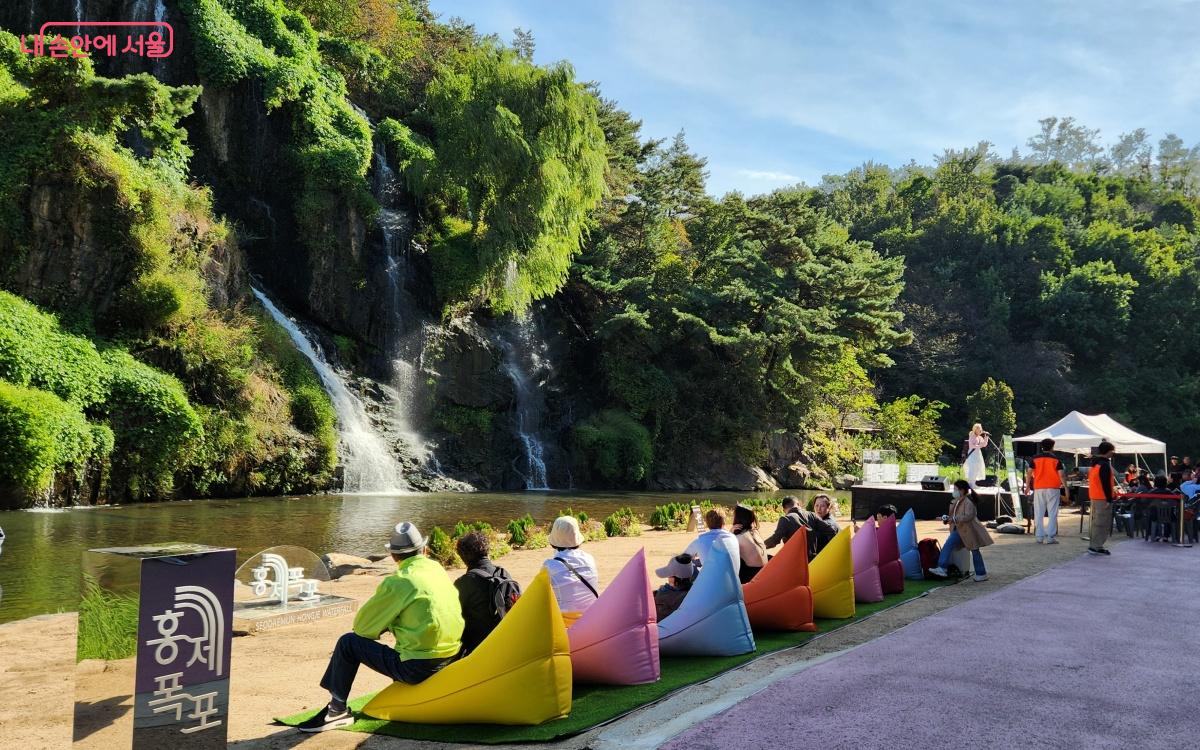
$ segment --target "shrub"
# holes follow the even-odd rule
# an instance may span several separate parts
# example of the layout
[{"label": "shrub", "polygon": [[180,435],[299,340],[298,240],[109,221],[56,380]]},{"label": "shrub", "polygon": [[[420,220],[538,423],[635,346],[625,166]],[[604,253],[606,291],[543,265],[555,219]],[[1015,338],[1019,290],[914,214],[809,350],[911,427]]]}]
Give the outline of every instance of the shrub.
[{"label": "shrub", "polygon": [[649,525],[658,530],[678,530],[686,528],[692,505],[699,506],[702,513],[717,506],[709,500],[699,500],[688,503],[674,502],[664,505],[656,506],[650,516]]},{"label": "shrub", "polygon": [[647,476],[653,456],[650,433],[642,424],[621,410],[606,410],[589,418],[575,427],[575,441],[581,449],[590,467],[606,481],[619,486],[641,482]]},{"label": "shrub", "polygon": [[435,526],[430,533],[427,545],[427,551],[430,558],[435,560],[445,567],[452,567],[461,566],[462,562],[458,556],[451,538],[439,527]]},{"label": "shrub", "polygon": [[56,317],[41,311],[31,303],[7,292],[0,291],[0,377],[16,385],[27,386],[50,392],[80,408],[86,409],[102,402],[106,397],[105,366],[94,344],[87,339],[62,332]]},{"label": "shrub", "polygon": [[109,370],[110,397],[105,405],[117,445],[113,462],[114,470],[129,487],[134,496],[163,496],[173,489],[173,472],[187,463],[190,455],[200,447],[203,436],[202,422],[191,406],[178,380],[137,361],[124,350],[113,349],[103,354]]},{"label": "shrub", "polygon": [[571,516],[575,517],[581,525],[586,524],[589,519],[588,513],[581,511],[576,513],[572,507],[559,511],[556,517]]},{"label": "shrub", "polygon": [[0,484],[13,484],[32,495],[49,488],[55,473],[70,467],[82,469],[85,462],[94,456],[105,457],[111,449],[111,432],[101,426],[92,427],[76,407],[49,392],[19,386],[0,380]]},{"label": "shrub", "polygon": [[604,529],[607,537],[622,536],[639,536],[641,532],[641,520],[628,506],[615,511],[604,520]]},{"label": "shrub", "polygon": [[515,548],[523,548],[529,542],[529,533],[536,525],[531,515],[527,514],[521,518],[512,520],[508,524],[507,529],[511,546]]},{"label": "shrub", "polygon": [[778,520],[784,513],[780,499],[772,498],[762,498],[753,497],[740,500],[739,504],[754,511],[759,522],[772,522]]}]

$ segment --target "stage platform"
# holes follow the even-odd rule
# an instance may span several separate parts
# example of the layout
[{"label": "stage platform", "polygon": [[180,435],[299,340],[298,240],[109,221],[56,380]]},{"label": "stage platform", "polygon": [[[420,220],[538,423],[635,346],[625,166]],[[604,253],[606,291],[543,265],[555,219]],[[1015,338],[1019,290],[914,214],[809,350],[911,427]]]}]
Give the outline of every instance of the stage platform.
[{"label": "stage platform", "polygon": [[[918,519],[935,520],[948,512],[952,498],[951,491],[925,490],[918,484],[900,484],[866,483],[851,487],[851,515],[856,520],[864,520],[874,514],[879,506],[893,504],[901,517],[910,507]],[[998,503],[1005,513],[1011,508],[1012,500],[1008,493],[997,487],[983,487],[975,489],[980,498],[977,509],[979,521],[992,521],[997,517]]]}]

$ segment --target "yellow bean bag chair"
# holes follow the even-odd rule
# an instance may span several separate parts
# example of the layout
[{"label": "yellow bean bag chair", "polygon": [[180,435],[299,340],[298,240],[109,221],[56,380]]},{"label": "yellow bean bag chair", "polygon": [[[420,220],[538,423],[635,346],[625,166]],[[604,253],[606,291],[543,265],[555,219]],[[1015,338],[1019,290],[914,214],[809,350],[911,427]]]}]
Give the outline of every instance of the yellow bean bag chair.
[{"label": "yellow bean bag chair", "polygon": [[855,613],[854,572],[851,551],[851,527],[844,527],[811,562],[809,568],[809,580],[813,595],[813,615],[818,618],[843,619],[853,617]]},{"label": "yellow bean bag chair", "polygon": [[429,724],[491,723],[509,725],[536,725],[568,715],[572,704],[572,672],[567,633],[547,572],[544,568],[494,631],[468,656],[451,664],[417,686],[396,682],[377,694],[363,709],[363,713],[377,719]]}]

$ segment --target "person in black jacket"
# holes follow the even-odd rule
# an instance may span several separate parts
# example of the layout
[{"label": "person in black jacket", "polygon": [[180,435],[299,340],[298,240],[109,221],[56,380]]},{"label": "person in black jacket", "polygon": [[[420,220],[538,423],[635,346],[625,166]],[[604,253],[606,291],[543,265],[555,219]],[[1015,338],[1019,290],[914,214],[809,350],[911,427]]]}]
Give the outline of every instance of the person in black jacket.
[{"label": "person in black jacket", "polygon": [[778,520],[773,534],[763,541],[766,548],[771,549],[782,543],[786,543],[801,526],[805,525],[800,512],[799,501],[795,496],[785,496],[781,502],[784,513]]},{"label": "person in black jacket", "polygon": [[[467,568],[467,572],[453,583],[458,590],[465,627],[462,636],[462,648],[460,658],[470,653],[485,639],[500,622],[507,610],[507,600],[499,607],[497,603],[497,589],[502,588],[519,595],[519,586],[505,569],[494,564],[489,558],[489,542],[483,533],[475,531],[462,536],[457,543],[457,551]],[[501,592],[501,598],[508,598]]]},{"label": "person in black jacket", "polygon": [[837,534],[839,527],[832,514],[832,500],[826,494],[819,494],[814,499],[814,512],[800,507],[798,500],[792,496],[785,497],[782,502],[786,514],[779,519],[774,533],[764,541],[766,549],[772,549],[781,542],[785,543],[802,526],[807,529],[810,561]]}]

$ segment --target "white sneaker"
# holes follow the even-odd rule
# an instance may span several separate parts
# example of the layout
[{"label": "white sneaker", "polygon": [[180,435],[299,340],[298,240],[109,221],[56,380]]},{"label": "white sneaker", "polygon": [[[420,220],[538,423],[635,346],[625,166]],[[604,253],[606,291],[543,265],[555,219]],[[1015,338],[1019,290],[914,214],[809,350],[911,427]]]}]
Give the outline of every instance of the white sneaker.
[{"label": "white sneaker", "polygon": [[980,575],[978,574],[974,576],[974,581],[978,582],[982,582],[988,580],[988,576],[985,574]]},{"label": "white sneaker", "polygon": [[1036,539],[1036,543],[1039,544],[1043,544],[1045,540],[1041,537],[1037,537]]},{"label": "white sneaker", "polygon": [[928,573],[936,577],[943,578],[949,578],[949,573],[945,569],[939,566],[934,568],[929,569]]},{"label": "white sneaker", "polygon": [[1057,544],[1059,543],[1057,539],[1053,537],[1051,537],[1046,540],[1045,544]]}]

